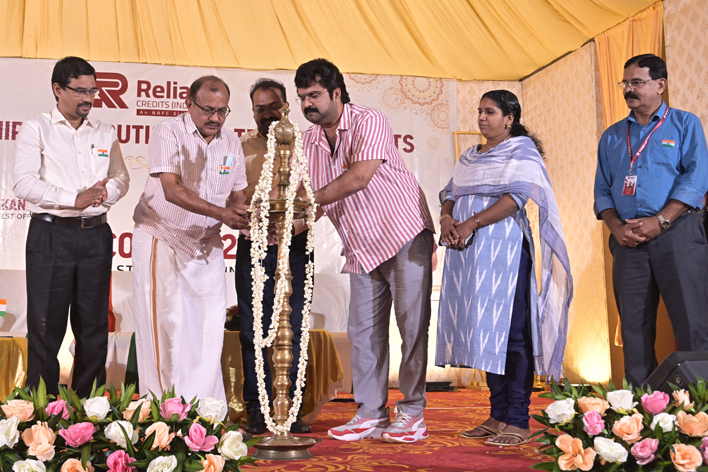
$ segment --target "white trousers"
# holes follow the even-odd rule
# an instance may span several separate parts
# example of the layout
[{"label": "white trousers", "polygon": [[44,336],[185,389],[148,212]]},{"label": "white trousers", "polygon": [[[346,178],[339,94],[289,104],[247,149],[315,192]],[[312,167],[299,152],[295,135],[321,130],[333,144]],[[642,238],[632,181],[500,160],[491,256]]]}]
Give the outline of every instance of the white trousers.
[{"label": "white trousers", "polygon": [[132,252],[134,283],[134,307],[136,323],[136,344],[140,390],[141,396],[151,391],[159,396],[174,385],[176,394],[190,401],[194,398],[212,397],[226,401],[221,365],[226,309],[226,296],[225,265],[223,257],[208,263],[202,260],[193,260],[138,228],[134,228],[132,244]]}]

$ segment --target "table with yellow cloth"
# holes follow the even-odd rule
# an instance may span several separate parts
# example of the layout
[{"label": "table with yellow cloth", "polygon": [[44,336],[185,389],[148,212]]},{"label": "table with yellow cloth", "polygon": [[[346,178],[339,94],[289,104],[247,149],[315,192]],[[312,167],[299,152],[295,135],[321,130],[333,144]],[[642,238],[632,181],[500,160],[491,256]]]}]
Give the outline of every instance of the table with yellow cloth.
[{"label": "table with yellow cloth", "polygon": [[15,387],[24,387],[27,374],[27,339],[23,337],[2,337],[0,341],[0,401],[4,401]]},{"label": "table with yellow cloth", "polygon": [[[321,410],[325,403],[334,397],[337,389],[342,389],[344,374],[334,342],[329,332],[325,330],[311,330],[308,351],[308,363],[306,373],[306,387],[303,397],[301,410],[303,414],[303,420],[308,424],[312,423]],[[244,418],[246,414],[243,398],[243,377],[239,331],[226,331],[225,336],[221,362],[227,401],[231,409],[230,418],[233,422]],[[268,359],[271,364],[271,370],[274,376],[275,372],[272,366],[272,347]]]}]

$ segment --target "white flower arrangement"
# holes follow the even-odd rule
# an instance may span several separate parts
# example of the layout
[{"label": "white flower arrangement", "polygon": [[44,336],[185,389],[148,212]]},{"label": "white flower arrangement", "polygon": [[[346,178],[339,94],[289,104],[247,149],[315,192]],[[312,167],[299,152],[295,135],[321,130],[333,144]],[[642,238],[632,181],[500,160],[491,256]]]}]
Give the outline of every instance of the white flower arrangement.
[{"label": "white flower arrangement", "polygon": [[[277,425],[270,416],[269,396],[265,386],[264,362],[262,352],[263,348],[272,346],[276,336],[282,307],[285,300],[287,280],[283,277],[277,281],[273,306],[273,313],[267,336],[263,339],[263,292],[267,277],[263,264],[268,248],[268,230],[270,222],[269,214],[270,206],[269,194],[272,188],[276,143],[274,132],[275,126],[280,122],[273,122],[269,128],[267,145],[268,149],[260,178],[252,198],[251,209],[251,245],[254,330],[254,341],[260,406],[268,428],[273,433],[283,433],[290,430],[292,423],[296,420],[302,401],[308,355],[310,321],[309,317],[313,290],[314,264],[311,260],[306,265],[305,298],[302,316],[300,351],[295,393],[288,417],[283,425]],[[307,167],[307,161],[303,153],[302,136],[297,125],[293,123],[295,139],[291,163],[291,170],[289,186],[286,190],[286,205],[285,222],[278,252],[278,269],[282,274],[288,270],[294,211],[294,201],[301,181],[312,207],[307,214],[308,236],[306,250],[308,256],[312,253],[314,246],[314,226],[317,206],[314,202],[314,195]]]}]

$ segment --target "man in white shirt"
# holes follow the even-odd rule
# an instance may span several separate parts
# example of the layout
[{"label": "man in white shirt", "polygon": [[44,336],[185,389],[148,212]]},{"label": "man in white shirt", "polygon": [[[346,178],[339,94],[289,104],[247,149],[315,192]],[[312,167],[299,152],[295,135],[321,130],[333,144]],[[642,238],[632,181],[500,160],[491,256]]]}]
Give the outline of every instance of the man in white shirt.
[{"label": "man in white shirt", "polygon": [[58,105],[51,112],[42,114],[24,123],[17,137],[14,172],[14,192],[17,197],[26,200],[28,209],[32,212],[26,247],[28,355],[28,385],[38,386],[40,377],[45,381],[48,393],[57,394],[60,370],[57,355],[64,337],[69,310],[72,330],[77,341],[72,386],[81,398],[90,394],[94,380],[101,386],[106,380],[105,367],[108,337],[108,313],[113,247],[112,231],[107,222],[107,211],[128,191],[129,179],[115,130],[109,125],[88,117],[97,91],[95,70],[86,60],[76,57],[66,57],[56,63],[52,76],[52,88]]},{"label": "man in white shirt", "polygon": [[247,227],[245,196],[246,178],[242,148],[236,133],[222,128],[229,111],[230,92],[227,85],[216,76],[204,76],[191,84],[186,113],[159,123],[152,131],[149,146],[150,174],[133,216],[135,223],[133,242],[134,303],[136,323],[136,345],[141,395],[151,391],[158,395],[174,386],[176,393],[187,399],[211,397],[226,401],[220,360],[223,345],[226,310],[226,290],[225,267],[220,229],[223,223],[236,230]]}]

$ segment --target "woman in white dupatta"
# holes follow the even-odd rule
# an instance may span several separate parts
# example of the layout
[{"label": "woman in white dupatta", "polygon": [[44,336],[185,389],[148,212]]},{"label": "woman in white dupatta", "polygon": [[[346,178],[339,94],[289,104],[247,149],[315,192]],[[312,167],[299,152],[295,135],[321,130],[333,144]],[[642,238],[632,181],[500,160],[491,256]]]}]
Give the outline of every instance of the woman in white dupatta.
[{"label": "woman in white dupatta", "polygon": [[[573,288],[570,268],[556,201],[543,161],[540,144],[520,122],[521,109],[517,97],[505,89],[485,93],[480,101],[478,123],[486,144],[468,149],[460,157],[451,180],[441,194],[441,241],[450,248],[446,253],[439,307],[436,364],[476,368],[487,372],[487,383],[490,389],[491,416],[482,424],[461,434],[468,438],[487,438],[487,445],[509,446],[522,444],[529,441],[529,409],[534,369],[541,375],[560,377],[567,330],[567,316]],[[533,266],[534,245],[531,230],[524,206],[530,197],[538,205],[542,261],[541,291],[540,296]]]}]

